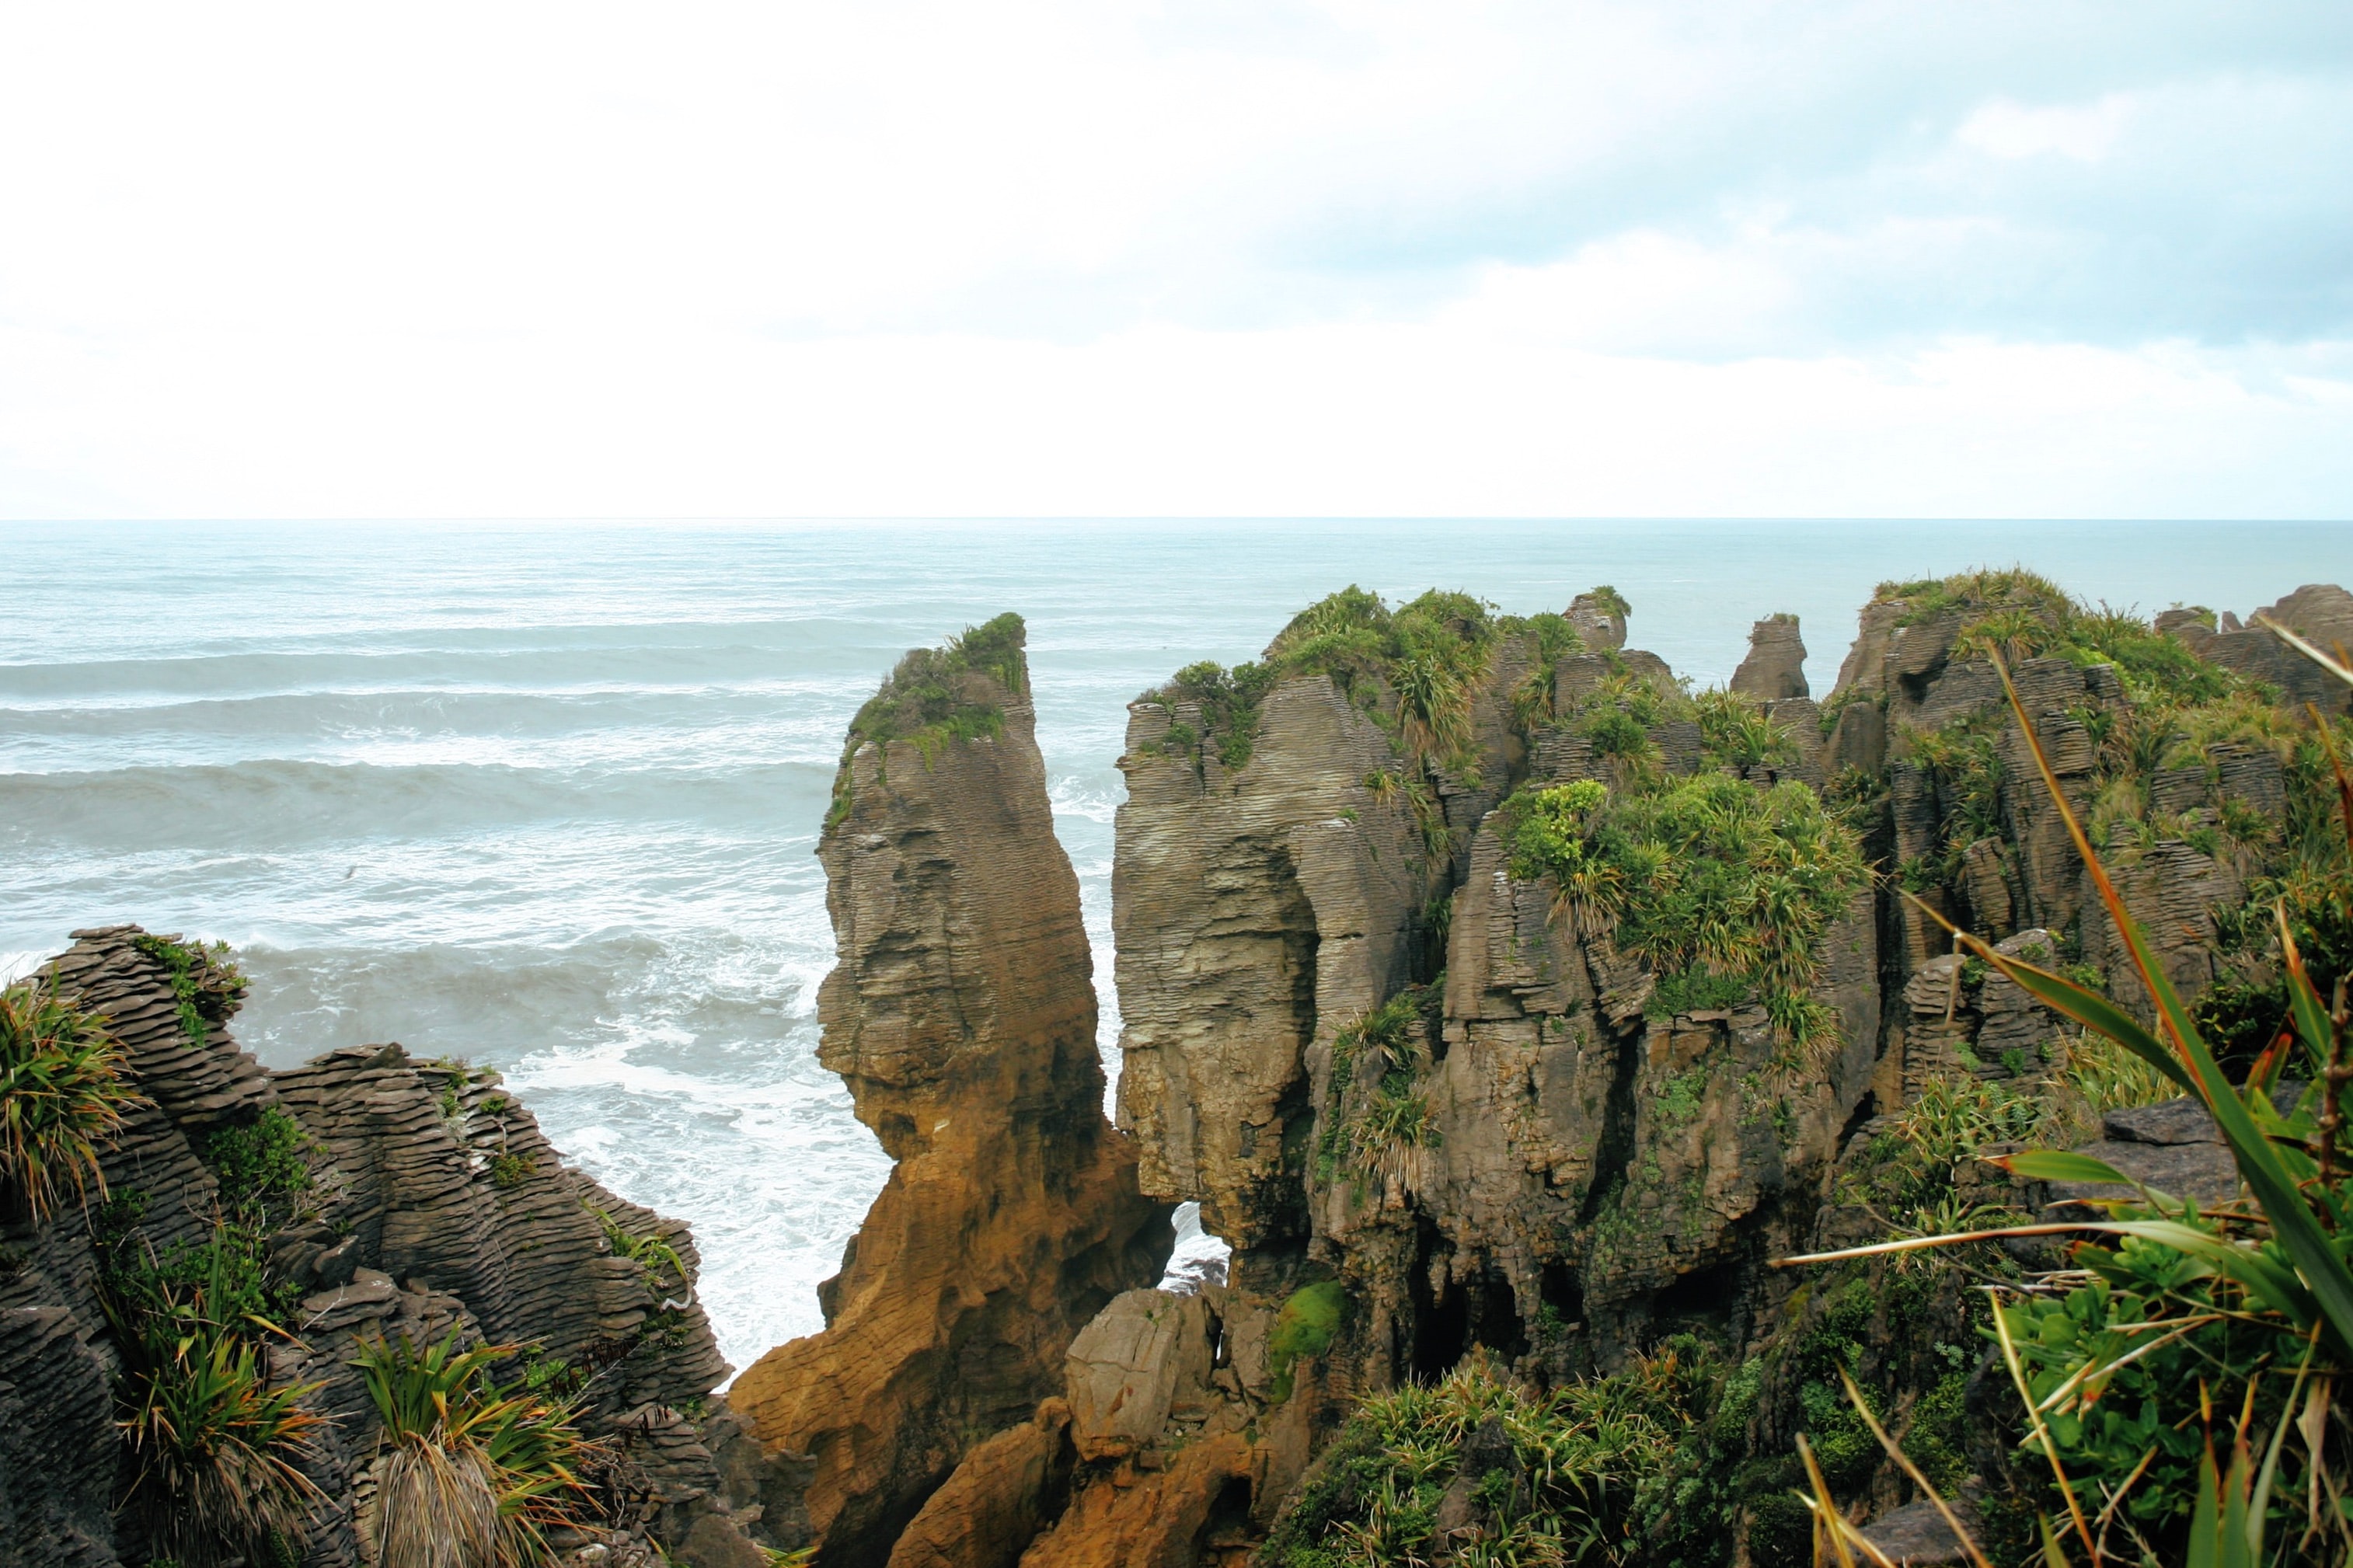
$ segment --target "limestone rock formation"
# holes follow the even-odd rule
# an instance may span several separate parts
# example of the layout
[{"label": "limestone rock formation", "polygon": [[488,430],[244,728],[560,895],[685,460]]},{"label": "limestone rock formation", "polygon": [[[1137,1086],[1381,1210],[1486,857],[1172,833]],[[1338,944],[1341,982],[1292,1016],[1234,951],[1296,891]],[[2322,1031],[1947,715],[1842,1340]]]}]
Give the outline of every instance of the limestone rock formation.
[{"label": "limestone rock formation", "polygon": [[1577,595],[1569,607],[1567,617],[1578,632],[1587,647],[1597,652],[1620,649],[1626,644],[1628,610],[1623,600],[1613,589],[1599,589]]},{"label": "limestone rock formation", "polygon": [[[356,1047],[275,1075],[237,1048],[227,1027],[236,1002],[205,952],[123,925],[86,931],[44,971],[79,1008],[105,1016],[126,1047],[137,1089],[147,1097],[103,1162],[111,1201],[34,1226],[11,1216],[0,1242],[0,1565],[144,1563],[144,1546],[114,1514],[121,1472],[112,1380],[121,1364],[99,1300],[100,1245],[160,1255],[210,1241],[219,1202],[216,1136],[251,1126],[265,1110],[290,1114],[306,1136],[310,1184],[267,1242],[272,1274],[301,1293],[290,1338],[273,1342],[268,1361],[274,1384],[318,1384],[309,1404],[328,1420],[308,1471],[324,1497],[311,1524],[304,1563],[336,1568],[367,1560],[354,1510],[354,1487],[375,1450],[377,1419],[351,1360],[359,1341],[405,1334],[419,1344],[459,1328],[474,1340],[527,1344],[594,1377],[584,1425],[616,1438],[643,1475],[656,1531],[675,1544],[709,1515],[705,1535],[746,1542],[700,1430],[680,1412],[701,1405],[727,1372],[691,1286],[699,1263],[687,1228],[622,1200],[564,1163],[493,1071],[412,1059],[396,1045]],[[686,1278],[659,1281],[613,1248],[608,1224],[627,1235],[659,1238],[684,1266]],[[164,955],[188,965],[177,984]]]},{"label": "limestone rock formation", "polygon": [[[1496,805],[1515,789],[1588,780],[1614,788],[1706,769],[1841,790],[1875,859],[1930,907],[2035,963],[2091,964],[2120,982],[2115,940],[1986,657],[1985,611],[1950,584],[1867,607],[1828,721],[1803,693],[1795,625],[1763,622],[1736,686],[1778,737],[1746,760],[1690,717],[1663,663],[1623,646],[1623,617],[1589,597],[1570,612],[1584,649],[1493,642],[1465,698],[1464,740],[1410,793],[1409,669],[1298,670],[1270,651],[1241,746],[1218,731],[1233,710],[1213,684],[1172,687],[1132,706],[1114,887],[1125,1058],[1121,1119],[1138,1136],[1145,1192],[1201,1202],[1204,1225],[1235,1245],[1228,1288],[1204,1293],[1198,1339],[1178,1302],[1122,1298],[1079,1339],[1069,1384],[1075,1454],[1069,1502],[1025,1564],[1218,1563],[1261,1536],[1353,1396],[1446,1371],[1472,1351],[1540,1384],[1612,1366],[1680,1329],[1766,1357],[1750,1443],[1783,1452],[1805,1418],[1790,1363],[1769,1348],[1819,1331],[1832,1302],[1796,1300],[1768,1258],[1878,1236],[1869,1213],[1831,1204],[1839,1158],[1936,1078],[2026,1079],[2045,1072],[2063,1024],[2013,984],[1955,956],[1942,927],[1888,884],[1856,892],[1815,943],[1813,1003],[1835,1021],[1828,1047],[1798,1054],[1758,1002],[1661,1006],[1661,976],[1566,908],[1561,888],[1525,874]],[[2116,875],[2175,981],[2194,995],[2217,976],[2218,913],[2244,897],[2232,858],[2170,838],[2123,856]],[[2079,812],[2116,764],[2102,748],[2134,706],[2116,668],[2089,657],[2032,657],[2031,645],[2010,666],[2036,738]],[[2277,755],[2231,742],[2149,781],[2151,821],[2188,826],[2284,808]],[[2229,1189],[2220,1146],[2117,1126],[2096,1152],[2205,1196]],[[2029,1201],[1991,1167],[1956,1178],[1969,1202]],[[1905,1552],[1942,1550],[1912,1514],[1888,1515]],[[1410,1140],[1366,1142],[1369,1118],[1419,1119]],[[2335,594],[2307,589],[2283,605],[2321,626]],[[1303,1304],[1328,1289],[1344,1306],[1313,1335]],[[1609,705],[1648,717],[1639,736],[1592,719]],[[1960,1307],[1946,1301],[1937,1332],[1962,1336]]]},{"label": "limestone rock formation", "polygon": [[2336,584],[2306,584],[2242,622],[2228,611],[2216,619],[2200,611],[2173,610],[2159,617],[2159,629],[2170,632],[2209,662],[2274,684],[2295,703],[2314,702],[2329,710],[2342,710],[2348,702],[2348,690],[2256,621],[2257,615],[2298,635],[2325,652],[2353,648],[2353,595]]},{"label": "limestone rock formation", "polygon": [[[819,844],[839,958],[819,993],[823,1063],[845,1078],[860,1120],[874,1130],[896,1164],[822,1296],[827,1330],[773,1350],[742,1375],[730,1396],[776,1464],[766,1495],[796,1501],[826,1563],[881,1563],[928,1499],[969,1454],[994,1473],[1043,1476],[1054,1468],[1053,1439],[1016,1436],[976,1455],[993,1435],[1035,1430],[1039,1402],[1061,1392],[1065,1352],[1086,1321],[1121,1291],[1155,1279],[1171,1242],[1166,1206],[1138,1195],[1132,1146],[1105,1121],[1090,958],[1073,872],[1054,837],[1016,618],[1004,617],[939,653],[912,653],[861,715],[837,783],[837,810]],[[934,1558],[952,1550],[937,1516],[924,1529]]]},{"label": "limestone rock formation", "polygon": [[[1079,1460],[1068,1509],[1024,1564],[1220,1562],[1261,1536],[1350,1397],[1444,1371],[1475,1346],[1537,1378],[1612,1362],[1662,1324],[1695,1315],[1740,1332],[1764,1257],[1805,1232],[1812,1188],[1871,1078],[1879,1035],[1876,927],[1870,897],[1860,896],[1822,941],[1820,1000],[1839,1020],[1840,1049],[1790,1083],[1788,1044],[1756,1006],[1652,1016],[1651,973],[1599,935],[1555,918],[1556,889],[1515,879],[1491,812],[1514,787],[1617,775],[1582,731],[1541,723],[1647,684],[1667,710],[1646,740],[1670,774],[1699,769],[1709,745],[1663,660],[1623,647],[1624,615],[1588,596],[1567,615],[1588,650],[1554,650],[1501,633],[1464,697],[1468,752],[1419,764],[1405,750],[1402,699],[1378,671],[1278,679],[1256,704],[1247,752],[1202,739],[1220,720],[1214,704],[1175,689],[1132,704],[1113,891],[1124,1021],[1121,1121],[1137,1135],[1146,1193],[1201,1202],[1203,1226],[1236,1246],[1228,1289],[1202,1293],[1209,1332],[1196,1334],[1180,1302],[1115,1301],[1074,1347],[1069,1392]],[[1415,997],[1387,1060],[1423,1062],[1413,1089],[1426,1122],[1417,1145],[1367,1169],[1354,1133],[1381,1092],[1360,1035],[1370,1015]],[[1767,712],[1790,751],[1756,776],[1821,776],[1819,710],[1778,687]],[[1309,1333],[1317,1299],[1335,1316]],[[1523,691],[1545,690],[1533,725]],[[1427,794],[1404,786],[1426,766]]]},{"label": "limestone rock formation", "polygon": [[1807,697],[1810,689],[1802,668],[1806,654],[1797,616],[1779,614],[1757,622],[1751,631],[1749,650],[1729,682],[1730,690],[1765,701]]}]

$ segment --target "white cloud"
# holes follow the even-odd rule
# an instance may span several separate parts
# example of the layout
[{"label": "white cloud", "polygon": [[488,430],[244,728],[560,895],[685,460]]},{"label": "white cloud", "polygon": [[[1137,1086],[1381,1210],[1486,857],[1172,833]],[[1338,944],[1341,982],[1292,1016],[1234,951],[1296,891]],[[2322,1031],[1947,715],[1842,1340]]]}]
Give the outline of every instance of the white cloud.
[{"label": "white cloud", "polygon": [[2353,136],[2343,7],[2284,4],[2256,21],[2182,1],[2123,22],[2105,5],[1990,5],[1958,12],[1752,0],[1683,5],[1138,0],[459,6],[427,0],[389,14],[305,5],[15,7],[0,19],[0,514],[1418,510],[2348,512],[2346,364],[2327,345],[2353,336],[2340,170]]},{"label": "white cloud", "polygon": [[[764,342],[699,334],[575,342],[449,345],[399,337],[254,348],[219,336],[178,339],[128,380],[110,366],[46,344],[43,396],[0,403],[0,426],[21,432],[16,483],[69,502],[42,511],[221,515],[1410,514],[2295,516],[2338,513],[2353,489],[2353,351],[2230,357],[2183,346],[2137,352],[1959,342],[1905,355],[1683,363],[1592,352],[1571,311],[1559,331],[1528,330],[1530,279],[1502,279],[1495,292],[1426,322],[1340,324],[1226,332],[1151,326],[1071,346],[940,333]],[[0,352],[17,363],[39,346],[9,337]],[[75,491],[81,475],[104,475],[106,490]]]},{"label": "white cloud", "polygon": [[2112,94],[2088,105],[2029,108],[2004,100],[1989,103],[1970,115],[1956,133],[1957,141],[2000,159],[2021,159],[2052,153],[2093,164],[2105,158],[2126,127],[2131,103],[2125,96]]}]

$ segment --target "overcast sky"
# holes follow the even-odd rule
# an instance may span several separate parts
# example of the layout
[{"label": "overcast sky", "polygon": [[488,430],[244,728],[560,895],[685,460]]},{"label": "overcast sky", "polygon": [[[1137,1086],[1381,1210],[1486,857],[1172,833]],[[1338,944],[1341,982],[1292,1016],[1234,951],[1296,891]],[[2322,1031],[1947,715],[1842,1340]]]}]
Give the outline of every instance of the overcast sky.
[{"label": "overcast sky", "polygon": [[841,4],[116,5],[0,5],[0,516],[606,516],[1241,513],[2353,517],[2353,3],[1294,3],[1291,0],[847,0]]}]

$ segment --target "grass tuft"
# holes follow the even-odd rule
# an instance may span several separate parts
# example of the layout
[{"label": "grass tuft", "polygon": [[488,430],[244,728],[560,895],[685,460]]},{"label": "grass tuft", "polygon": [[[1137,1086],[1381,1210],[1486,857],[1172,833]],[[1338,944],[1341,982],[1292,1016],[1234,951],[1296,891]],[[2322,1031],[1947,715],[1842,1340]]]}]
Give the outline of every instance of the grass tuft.
[{"label": "grass tuft", "polygon": [[37,977],[0,989],[0,1192],[37,1224],[54,1214],[62,1201],[84,1202],[93,1188],[101,1199],[107,1193],[98,1156],[121,1133],[126,1111],[142,1101],[128,1084],[128,1060],[104,1017],[83,1012],[58,996],[50,982]]}]

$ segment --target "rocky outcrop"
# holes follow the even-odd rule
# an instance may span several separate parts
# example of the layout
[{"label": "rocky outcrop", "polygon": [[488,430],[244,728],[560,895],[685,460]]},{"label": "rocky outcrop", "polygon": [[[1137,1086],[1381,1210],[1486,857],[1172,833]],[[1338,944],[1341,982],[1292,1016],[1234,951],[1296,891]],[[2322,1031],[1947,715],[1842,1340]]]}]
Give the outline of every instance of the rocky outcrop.
[{"label": "rocky outcrop", "polygon": [[2158,617],[2158,628],[2171,633],[2206,661],[2273,684],[2293,703],[2314,702],[2327,711],[2343,711],[2349,699],[2347,689],[2256,621],[2256,616],[2284,626],[2327,653],[2353,648],[2353,595],[2336,584],[2306,584],[2242,622],[2229,611],[2216,617],[2197,610],[2172,610]]},{"label": "rocky outcrop", "polygon": [[1728,683],[1730,690],[1765,702],[1810,696],[1803,668],[1806,653],[1796,616],[1777,615],[1757,622],[1751,631],[1748,652]]},{"label": "rocky outcrop", "polygon": [[[878,696],[841,765],[837,810],[819,844],[839,958],[819,993],[823,1063],[844,1077],[858,1111],[896,1163],[822,1297],[827,1330],[773,1350],[742,1375],[730,1396],[773,1461],[767,1496],[793,1500],[825,1563],[877,1564],[962,1461],[1046,1486],[1059,1460],[1037,1407],[1061,1390],[1065,1352],[1089,1318],[1121,1291],[1155,1279],[1171,1245],[1166,1206],[1138,1195],[1133,1147],[1105,1121],[1090,956],[1073,872],[1054,837],[1016,621],[993,670],[965,661],[979,632],[943,655],[912,654]],[[935,1512],[911,1551],[992,1562],[982,1543],[1009,1539],[1010,1523],[957,1531]],[[952,1494],[970,1500],[986,1489],[974,1480]]]},{"label": "rocky outcrop", "polygon": [[[1876,919],[1864,894],[1823,941],[1821,997],[1839,1020],[1841,1047],[1793,1076],[1789,1043],[1755,1005],[1660,1016],[1645,966],[1556,913],[1556,888],[1515,879],[1490,812],[1514,787],[1616,774],[1578,730],[1529,723],[1504,697],[1525,689],[1540,655],[1505,635],[1467,699],[1474,757],[1431,766],[1418,797],[1385,681],[1360,673],[1348,689],[1321,673],[1277,681],[1258,704],[1247,761],[1199,741],[1217,715],[1176,689],[1132,705],[1113,889],[1124,1025],[1121,1122],[1136,1134],[1145,1192],[1201,1203],[1202,1225],[1236,1247],[1228,1284],[1192,1300],[1122,1297],[1077,1342],[1068,1388],[1078,1460],[1069,1507],[1024,1564],[1238,1563],[1279,1509],[1354,1395],[1441,1373],[1475,1347],[1539,1380],[1615,1361],[1665,1325],[1690,1318],[1744,1332],[1766,1256],[1802,1234],[1818,1181],[1871,1077],[1879,1033]],[[1700,768],[1705,743],[1663,661],[1624,647],[1623,612],[1588,597],[1567,617],[1588,640],[1550,661],[1549,710],[1563,714],[1629,680],[1651,683],[1672,709],[1649,737],[1671,773]],[[1383,1074],[1358,1037],[1369,1016],[1403,995],[1418,999],[1385,1061],[1413,1061],[1427,1127],[1414,1147],[1370,1168],[1349,1142]],[[1796,744],[1788,775],[1820,775],[1819,711],[1779,681],[1769,714]],[[1334,1321],[1314,1334],[1303,1303],[1324,1290]]]},{"label": "rocky outcrop", "polygon": [[1397,763],[1396,750],[1379,726],[1320,675],[1280,687],[1265,700],[1248,765],[1229,771],[1214,753],[1170,747],[1171,733],[1198,732],[1206,720],[1190,703],[1132,706],[1113,886],[1122,1018],[1121,1124],[1136,1136],[1145,1191],[1174,1200],[1199,1200],[1204,1228],[1246,1248],[1305,1242],[1303,1149],[1313,1122],[1307,1051],[1409,981],[1429,895],[1445,872],[1402,789],[1375,787]]},{"label": "rocky outcrop", "polygon": [[[227,1028],[235,991],[207,984],[213,956],[127,926],[85,931],[44,973],[79,1008],[105,1016],[124,1044],[142,1103],[103,1160],[110,1201],[34,1226],[12,1218],[0,1243],[0,1563],[107,1565],[146,1561],[142,1543],[112,1515],[121,1480],[112,1382],[121,1363],[100,1303],[100,1239],[119,1256],[209,1244],[220,1202],[216,1140],[279,1111],[299,1122],[311,1182],[269,1218],[269,1270],[299,1301],[268,1354],[273,1384],[316,1384],[308,1404],[327,1419],[308,1471],[324,1498],[312,1518],[303,1562],[327,1568],[369,1561],[353,1504],[377,1437],[376,1415],[351,1361],[357,1343],[380,1337],[438,1340],[455,1327],[472,1340],[526,1345],[586,1377],[583,1425],[615,1439],[643,1480],[646,1521],[673,1544],[711,1516],[703,1535],[749,1542],[729,1508],[703,1433],[686,1416],[728,1373],[691,1287],[699,1262],[686,1227],[618,1198],[564,1163],[492,1071],[412,1059],[396,1045],[356,1047],[273,1075],[236,1047]],[[685,1278],[656,1281],[644,1266],[613,1251],[612,1233],[659,1239],[684,1265]],[[162,953],[187,963],[194,981],[177,981]]]}]

